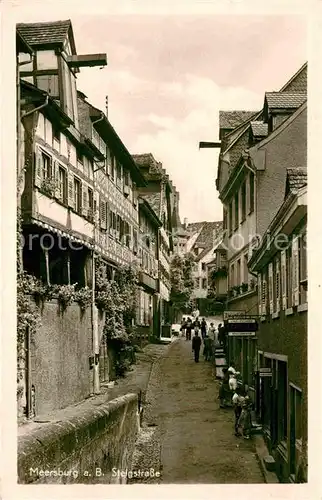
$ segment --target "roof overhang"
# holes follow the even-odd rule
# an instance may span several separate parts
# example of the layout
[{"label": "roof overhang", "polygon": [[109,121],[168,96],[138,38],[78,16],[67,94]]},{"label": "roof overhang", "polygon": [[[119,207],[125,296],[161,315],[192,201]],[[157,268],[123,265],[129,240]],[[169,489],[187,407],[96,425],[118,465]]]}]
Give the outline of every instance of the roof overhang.
[{"label": "roof overhang", "polygon": [[58,103],[44,91],[33,85],[25,81],[21,80],[20,85],[22,95],[26,97],[24,104],[34,104],[36,107],[43,104],[48,96],[48,105],[43,108],[43,113],[53,120],[59,121],[63,127],[68,127],[73,124],[73,120],[63,111]]},{"label": "roof overhang", "polygon": [[19,32],[20,31],[16,30],[16,52],[19,53],[27,53],[31,55],[34,53],[34,52],[32,48],[25,39]]},{"label": "roof overhang", "polygon": [[114,146],[114,150],[118,152],[119,159],[123,164],[130,171],[135,182],[138,187],[146,186],[146,182],[138,167],[134,161],[131,155],[110,123],[104,114],[98,109],[90,105],[89,111],[91,119],[98,120],[93,124],[101,136],[106,138],[109,143]]},{"label": "roof overhang", "polygon": [[161,227],[162,225],[162,223],[156,214],[151,206],[148,202],[148,201],[143,198],[139,197],[139,207],[149,218],[149,219],[153,221],[157,227]]},{"label": "roof overhang", "polygon": [[[289,237],[299,225],[307,216],[307,188],[303,187],[299,192],[290,194],[283,204],[267,230],[258,249],[253,254],[248,264],[251,271],[256,272],[263,268],[281,248],[277,248],[275,244],[277,236],[282,234]],[[283,244],[279,241],[279,245]]]}]

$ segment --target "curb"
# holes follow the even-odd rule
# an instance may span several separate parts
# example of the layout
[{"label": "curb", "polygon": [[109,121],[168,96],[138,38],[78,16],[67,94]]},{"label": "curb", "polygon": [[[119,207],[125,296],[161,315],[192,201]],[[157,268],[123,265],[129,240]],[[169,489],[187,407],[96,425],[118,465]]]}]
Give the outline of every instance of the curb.
[{"label": "curb", "polygon": [[269,453],[262,435],[254,435],[255,447],[255,454],[263,476],[263,478],[266,484],[281,484],[277,477],[275,473],[267,470],[264,461],[264,457],[269,455]]}]

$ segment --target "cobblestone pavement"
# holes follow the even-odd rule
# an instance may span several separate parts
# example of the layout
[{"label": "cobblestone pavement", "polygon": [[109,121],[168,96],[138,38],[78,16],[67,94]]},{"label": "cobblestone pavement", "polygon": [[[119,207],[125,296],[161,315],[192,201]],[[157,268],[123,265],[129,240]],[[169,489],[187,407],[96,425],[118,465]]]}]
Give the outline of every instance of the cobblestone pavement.
[{"label": "cobblestone pavement", "polygon": [[218,382],[214,379],[212,366],[201,358],[199,364],[193,361],[190,341],[180,338],[170,346],[167,354],[156,362],[152,371],[146,398],[146,405],[143,417],[143,424],[135,451],[132,469],[153,469],[161,472],[161,479],[151,478],[139,481],[149,483],[199,483],[208,484],[265,483],[255,454],[255,447],[253,442],[234,437],[233,426],[234,417],[231,409],[224,410],[219,408],[218,399]]}]

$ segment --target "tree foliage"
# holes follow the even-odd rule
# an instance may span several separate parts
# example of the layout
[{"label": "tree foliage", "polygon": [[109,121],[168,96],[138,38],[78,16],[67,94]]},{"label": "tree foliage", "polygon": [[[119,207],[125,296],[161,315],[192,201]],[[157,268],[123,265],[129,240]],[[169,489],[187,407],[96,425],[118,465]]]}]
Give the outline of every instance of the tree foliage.
[{"label": "tree foliage", "polygon": [[175,255],[172,260],[170,268],[171,290],[171,295],[170,299],[174,310],[177,311],[191,310],[192,306],[193,278],[192,274],[194,262],[194,256],[190,253],[188,253],[183,256]]}]

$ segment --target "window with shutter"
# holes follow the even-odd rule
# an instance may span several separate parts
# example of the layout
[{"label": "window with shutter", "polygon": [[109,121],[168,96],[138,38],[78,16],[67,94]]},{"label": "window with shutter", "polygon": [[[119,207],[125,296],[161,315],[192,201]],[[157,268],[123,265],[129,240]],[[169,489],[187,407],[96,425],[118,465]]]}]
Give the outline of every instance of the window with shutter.
[{"label": "window with shutter", "polygon": [[269,302],[270,314],[273,314],[273,265],[274,264],[270,263],[268,269],[268,274],[269,286],[268,286]]},{"label": "window with shutter", "polygon": [[83,185],[82,187],[83,191],[82,204],[82,215],[85,217],[89,216],[88,215],[88,186],[83,181]]},{"label": "window with shutter", "polygon": [[74,209],[75,209],[74,186],[74,177],[72,173],[70,172],[68,172],[68,206]]},{"label": "window with shutter", "polygon": [[263,275],[259,274],[257,279],[258,281],[258,312],[260,316],[262,313],[262,294],[261,296],[262,290],[262,276]]},{"label": "window with shutter", "polygon": [[262,288],[262,314],[265,315],[266,315],[267,299],[267,286],[266,277],[267,276],[263,275]]},{"label": "window with shutter", "polygon": [[107,228],[107,222],[106,215],[107,204],[105,200],[100,200],[100,225],[101,229],[106,230]]},{"label": "window with shutter", "polygon": [[133,251],[136,255],[138,252],[138,233],[136,229],[133,229]]},{"label": "window with shutter", "polygon": [[292,245],[292,266],[293,270],[292,277],[292,288],[293,294],[292,292],[293,299],[292,304],[296,307],[299,303],[299,271],[298,250],[298,238],[297,236],[293,238]]},{"label": "window with shutter", "polygon": [[42,183],[43,178],[42,175],[42,159],[40,147],[36,146],[35,153],[35,158],[34,167],[35,175],[34,180],[35,186],[40,188]]},{"label": "window with shutter", "polygon": [[280,310],[280,263],[278,259],[276,260],[275,277],[275,287],[276,307],[276,312],[279,312]]},{"label": "window with shutter", "polygon": [[114,211],[110,210],[109,215],[109,234],[112,235],[113,235],[113,212]]}]

